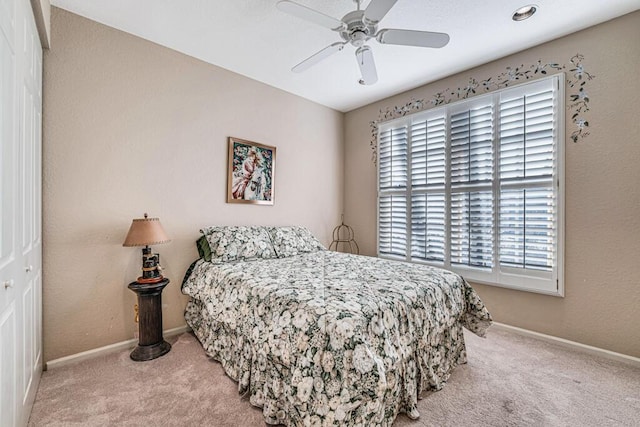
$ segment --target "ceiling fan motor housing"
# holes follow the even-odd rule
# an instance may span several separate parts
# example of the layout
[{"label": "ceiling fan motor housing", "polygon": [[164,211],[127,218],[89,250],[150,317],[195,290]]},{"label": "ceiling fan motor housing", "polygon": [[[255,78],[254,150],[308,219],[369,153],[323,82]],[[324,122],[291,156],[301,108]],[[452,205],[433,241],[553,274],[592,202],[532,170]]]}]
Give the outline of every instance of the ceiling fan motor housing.
[{"label": "ceiling fan motor housing", "polygon": [[368,40],[375,36],[377,29],[377,24],[367,23],[364,17],[364,11],[360,10],[356,10],[345,15],[342,20],[346,25],[346,29],[340,31],[340,35],[345,42],[350,42],[353,46],[360,47]]}]

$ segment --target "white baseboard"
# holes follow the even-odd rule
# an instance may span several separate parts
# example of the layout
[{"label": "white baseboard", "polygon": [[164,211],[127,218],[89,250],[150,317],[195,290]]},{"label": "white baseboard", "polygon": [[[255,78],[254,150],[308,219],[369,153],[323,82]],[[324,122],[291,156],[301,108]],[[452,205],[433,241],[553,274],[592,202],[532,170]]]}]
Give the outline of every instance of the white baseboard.
[{"label": "white baseboard", "polygon": [[[101,347],[52,360],[45,363],[44,370],[47,370],[61,367],[76,363],[80,361],[115,352],[116,351],[134,348],[138,344],[138,339],[131,339],[129,340],[120,342]],[[191,330],[187,324],[179,327],[166,330],[163,333],[164,337],[168,337],[178,335]]]},{"label": "white baseboard", "polygon": [[560,345],[564,347],[570,348],[606,358],[608,359],[630,363],[636,366],[640,367],[640,358],[635,357],[588,345],[549,335],[497,322],[493,322],[493,328],[510,331],[525,336],[533,337]]},{"label": "white baseboard", "polygon": [[[575,349],[609,359],[633,364],[640,367],[640,358],[635,357],[588,345],[517,327],[497,322],[493,322],[493,328],[505,330],[526,336],[533,337],[569,348]],[[137,338],[117,343],[52,360],[45,364],[45,370],[61,367],[98,356],[108,354],[116,351],[133,348],[137,345]],[[163,331],[165,337],[174,336],[191,330],[187,325]]]}]

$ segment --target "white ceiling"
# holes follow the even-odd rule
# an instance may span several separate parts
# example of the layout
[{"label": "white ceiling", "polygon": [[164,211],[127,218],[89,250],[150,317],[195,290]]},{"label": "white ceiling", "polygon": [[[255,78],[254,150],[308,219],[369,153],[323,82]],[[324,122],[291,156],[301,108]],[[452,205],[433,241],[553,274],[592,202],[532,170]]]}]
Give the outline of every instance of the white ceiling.
[{"label": "white ceiling", "polygon": [[[358,85],[359,73],[353,47],[349,45],[341,51],[301,74],[291,73],[291,67],[323,48],[341,39],[337,33],[286,14],[276,9],[277,0],[52,0],[53,5],[189,55],[343,112],[348,111],[403,91],[411,89],[504,56],[640,9],[640,0],[533,0],[539,11],[529,20],[516,22],[511,19],[512,12],[532,0],[399,0],[380,24],[378,28],[396,28],[444,32],[451,36],[450,44],[441,49],[384,45],[371,41],[379,78],[376,84],[369,86]],[[356,8],[353,0],[296,0],[297,2],[339,19]],[[364,9],[370,0],[363,0]]]}]

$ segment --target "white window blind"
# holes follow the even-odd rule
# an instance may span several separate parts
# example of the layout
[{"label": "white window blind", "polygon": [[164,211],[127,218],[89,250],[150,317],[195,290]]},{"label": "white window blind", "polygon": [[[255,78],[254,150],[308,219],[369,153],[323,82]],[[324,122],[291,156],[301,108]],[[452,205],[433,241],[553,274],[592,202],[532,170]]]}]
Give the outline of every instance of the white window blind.
[{"label": "white window blind", "polygon": [[452,265],[469,266],[491,269],[493,264],[493,247],[492,243],[494,206],[492,189],[493,179],[493,107],[491,98],[485,98],[476,106],[471,106],[466,103],[461,104],[451,112],[450,165],[451,193],[450,213],[451,223],[450,241]]},{"label": "white window blind", "polygon": [[394,256],[405,256],[407,243],[407,216],[406,195],[408,166],[407,135],[407,127],[400,126],[386,130],[379,135],[380,146],[379,157],[379,188],[386,193],[379,200],[379,254]]},{"label": "white window blind", "polygon": [[380,256],[434,264],[457,271],[469,280],[553,294],[562,294],[562,204],[561,183],[563,175],[563,76],[558,75],[405,117],[380,126],[379,139],[378,252]]},{"label": "white window blind", "polygon": [[500,98],[500,240],[500,263],[505,266],[536,269],[552,271],[555,255],[555,242],[556,216],[554,186],[554,162],[556,147],[554,140],[554,91],[552,85],[538,85],[527,91],[519,90],[503,93]]},{"label": "white window blind", "polygon": [[411,258],[429,261],[444,261],[445,239],[445,180],[446,160],[445,151],[446,135],[445,118],[442,114],[420,120],[414,121],[411,125],[411,241]]}]

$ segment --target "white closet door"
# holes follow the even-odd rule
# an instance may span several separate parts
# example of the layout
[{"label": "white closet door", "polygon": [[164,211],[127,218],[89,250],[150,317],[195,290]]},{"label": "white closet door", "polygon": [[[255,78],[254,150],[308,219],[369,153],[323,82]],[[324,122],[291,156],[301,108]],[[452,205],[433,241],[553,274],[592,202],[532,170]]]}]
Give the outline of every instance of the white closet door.
[{"label": "white closet door", "polygon": [[1,145],[0,156],[1,163],[0,184],[2,192],[0,196],[0,385],[0,426],[12,426],[17,424],[17,407],[19,400],[17,383],[20,378],[17,359],[20,347],[17,340],[18,307],[19,281],[18,255],[16,251],[16,243],[17,215],[15,203],[16,197],[17,153],[18,104],[16,99],[17,83],[17,21],[17,10],[18,2],[14,0],[0,0],[0,140]]},{"label": "white closet door", "polygon": [[0,0],[0,166],[0,416],[0,426],[26,426],[42,369],[41,302],[41,252],[41,163],[42,51],[29,0]]}]

